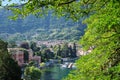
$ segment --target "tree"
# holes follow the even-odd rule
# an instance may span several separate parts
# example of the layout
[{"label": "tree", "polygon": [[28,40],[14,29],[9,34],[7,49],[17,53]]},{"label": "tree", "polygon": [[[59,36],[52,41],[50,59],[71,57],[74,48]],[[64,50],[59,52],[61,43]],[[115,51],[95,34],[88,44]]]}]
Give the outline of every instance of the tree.
[{"label": "tree", "polygon": [[28,63],[29,61],[29,54],[27,50],[24,50],[24,63]]},{"label": "tree", "polygon": [[69,47],[69,57],[73,57],[73,50],[71,44]]},{"label": "tree", "polygon": [[55,59],[57,59],[61,57],[61,45],[55,45],[53,48],[54,53],[55,57]]},{"label": "tree", "polygon": [[65,43],[62,48],[62,52],[61,56],[64,58],[69,57],[69,50],[68,43]]},{"label": "tree", "polygon": [[21,74],[21,69],[18,65],[17,62],[15,62],[11,57],[9,53],[8,55],[7,47],[7,43],[1,40],[0,41],[0,80],[21,80],[21,76],[22,72]]},{"label": "tree", "polygon": [[53,51],[52,53],[51,50],[47,48],[45,49],[44,49],[43,53],[45,57],[45,58],[48,62],[49,59],[53,59],[54,57]]},{"label": "tree", "polygon": [[[81,0],[60,0],[62,1],[58,0],[54,1],[55,0],[45,0],[43,1],[39,0],[37,1],[33,0],[29,0],[24,3],[20,4],[21,3],[15,4],[11,4],[13,5],[8,4],[8,6],[4,7],[10,10],[12,10],[15,15],[14,14],[13,19],[15,19],[19,17],[25,17],[29,15],[29,14],[33,14],[39,17],[39,16],[43,15],[47,13],[48,13],[51,9],[53,13],[59,17],[64,16],[68,18],[76,19],[76,20],[80,18],[81,15],[82,17],[83,13],[87,13],[87,11],[81,11],[80,7],[79,7],[81,2],[79,1]],[[84,7],[85,6],[81,7],[84,8]],[[91,3],[93,2],[92,0]]]},{"label": "tree", "polygon": [[48,61],[49,59],[53,59],[54,57],[54,53],[48,48],[43,48],[45,49],[40,50],[42,51],[36,52],[36,55],[41,56],[41,61],[44,62]]},{"label": "tree", "polygon": [[74,42],[73,46],[73,50],[72,57],[77,57],[76,52],[77,54],[76,44]]},{"label": "tree", "polygon": [[28,42],[24,42],[20,44],[21,49],[22,48],[29,49],[29,46]]},{"label": "tree", "polygon": [[[120,74],[119,76],[120,70],[120,22],[120,17],[118,17],[120,14],[119,15],[120,9],[120,4],[118,4],[118,2],[114,0],[104,2],[101,0],[99,1],[101,1],[98,5],[99,0],[96,0],[95,2],[90,5],[95,6],[97,6],[90,9],[86,9],[89,10],[95,10],[95,12],[90,15],[90,17],[85,20],[84,23],[86,23],[88,27],[87,28],[85,34],[80,42],[83,45],[84,49],[88,50],[90,47],[94,46],[95,48],[91,53],[87,55],[80,58],[77,62],[77,70],[71,74],[70,73],[69,77],[65,79],[68,80],[78,80],[76,79],[85,80],[119,80],[120,78]],[[102,6],[100,9],[99,6]],[[89,3],[90,0],[88,0]]]},{"label": "tree", "polygon": [[39,51],[40,50],[39,46],[38,48],[35,42],[31,42],[30,48],[35,52]]},{"label": "tree", "polygon": [[25,78],[25,80],[40,80],[41,73],[40,69],[33,66],[29,66],[31,67],[26,67],[24,72]]},{"label": "tree", "polygon": [[60,58],[61,54],[61,45],[58,45],[57,56],[58,57],[59,56]]},{"label": "tree", "polygon": [[40,56],[41,56],[41,62],[45,62],[45,60],[46,62],[45,57],[43,49],[42,51],[35,52],[35,55]]}]

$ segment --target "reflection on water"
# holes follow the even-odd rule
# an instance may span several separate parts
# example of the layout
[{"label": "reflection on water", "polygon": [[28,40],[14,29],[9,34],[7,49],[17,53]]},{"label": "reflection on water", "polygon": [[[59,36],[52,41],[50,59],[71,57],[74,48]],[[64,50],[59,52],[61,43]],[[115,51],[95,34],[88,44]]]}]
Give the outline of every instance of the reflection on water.
[{"label": "reflection on water", "polygon": [[45,68],[46,69],[43,69],[41,77],[41,80],[62,80],[62,78],[66,77],[70,71],[72,69],[65,68],[61,68],[59,64],[55,64],[54,66]]}]

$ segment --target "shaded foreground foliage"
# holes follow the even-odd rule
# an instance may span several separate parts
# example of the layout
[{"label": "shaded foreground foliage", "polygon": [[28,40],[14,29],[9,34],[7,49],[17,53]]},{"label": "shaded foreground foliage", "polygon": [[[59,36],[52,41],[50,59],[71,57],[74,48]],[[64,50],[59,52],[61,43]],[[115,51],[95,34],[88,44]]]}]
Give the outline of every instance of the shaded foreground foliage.
[{"label": "shaded foreground foliage", "polygon": [[21,80],[21,73],[22,75],[21,69],[18,65],[17,62],[14,61],[8,53],[7,47],[7,43],[1,40],[0,41],[0,80]]}]

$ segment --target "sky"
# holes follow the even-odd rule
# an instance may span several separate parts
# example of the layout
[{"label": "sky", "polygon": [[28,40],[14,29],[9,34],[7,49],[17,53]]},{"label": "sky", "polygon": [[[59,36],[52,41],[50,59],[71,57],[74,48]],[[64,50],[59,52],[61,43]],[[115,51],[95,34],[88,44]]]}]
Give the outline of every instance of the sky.
[{"label": "sky", "polygon": [[[18,0],[11,0],[9,3],[9,0],[5,0],[2,2],[2,6],[3,6],[15,3],[15,4],[19,4],[24,3],[24,1]],[[26,0],[26,1],[27,1],[28,0]]]}]

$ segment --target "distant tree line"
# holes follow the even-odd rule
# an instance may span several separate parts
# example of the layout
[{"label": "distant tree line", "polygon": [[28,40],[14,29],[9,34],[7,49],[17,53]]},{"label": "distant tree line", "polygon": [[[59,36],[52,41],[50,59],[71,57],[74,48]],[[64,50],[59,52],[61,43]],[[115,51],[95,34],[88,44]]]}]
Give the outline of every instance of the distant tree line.
[{"label": "distant tree line", "polygon": [[69,47],[68,43],[66,43],[62,45],[51,46],[50,48],[46,47],[44,46],[46,45],[42,45],[45,47],[41,47],[41,49],[40,50],[35,52],[35,55],[41,56],[42,61],[45,62],[43,61],[48,61],[50,59],[54,59],[67,58],[73,58],[77,57],[76,53],[77,49],[76,51],[76,46],[75,42],[72,47],[71,44]]}]

